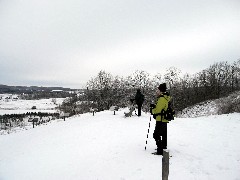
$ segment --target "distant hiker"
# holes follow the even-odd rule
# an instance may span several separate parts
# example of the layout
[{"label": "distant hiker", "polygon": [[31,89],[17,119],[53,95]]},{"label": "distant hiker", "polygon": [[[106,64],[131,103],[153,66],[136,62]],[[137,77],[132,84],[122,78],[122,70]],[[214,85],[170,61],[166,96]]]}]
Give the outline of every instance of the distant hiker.
[{"label": "distant hiker", "polygon": [[168,92],[166,92],[166,83],[164,83],[159,86],[156,93],[158,98],[156,105],[152,104],[150,106],[150,111],[156,121],[156,124],[155,129],[153,134],[153,138],[155,139],[157,147],[157,152],[154,154],[161,155],[163,154],[163,149],[167,149],[167,123],[170,121],[166,120],[164,113],[168,108],[168,104],[171,98]]},{"label": "distant hiker", "polygon": [[141,116],[141,111],[142,105],[144,101],[144,96],[141,92],[140,89],[137,89],[137,92],[135,96],[135,101],[138,107],[138,116]]}]

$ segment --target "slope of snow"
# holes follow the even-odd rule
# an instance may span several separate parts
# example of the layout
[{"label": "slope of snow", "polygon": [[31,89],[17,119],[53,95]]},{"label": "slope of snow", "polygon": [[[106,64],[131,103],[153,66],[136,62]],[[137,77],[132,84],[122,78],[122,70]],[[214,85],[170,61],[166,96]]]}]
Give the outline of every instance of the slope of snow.
[{"label": "slope of snow", "polygon": [[217,115],[218,111],[218,107],[216,102],[214,101],[206,101],[184,109],[176,115],[178,116],[176,117],[184,118],[193,117],[197,117],[213,115]]},{"label": "slope of snow", "polygon": [[[239,112],[240,106],[239,107],[240,102],[239,101],[240,95],[240,91],[235,91],[237,92],[234,92],[225,97],[219,99],[211,100],[199,103],[193,106],[185,108],[180,112],[178,112],[177,117],[184,118],[186,118],[191,117],[189,118],[196,117],[207,116],[211,115],[224,114],[231,112]],[[227,111],[223,109],[225,109],[229,110],[229,108],[231,108],[231,111]]]},{"label": "slope of snow", "polygon": [[[98,112],[94,117],[91,113],[69,118],[64,121],[56,121],[46,126],[42,126],[29,130],[11,134],[0,137],[0,180],[24,180],[28,179],[41,180],[51,180],[56,179],[63,180],[67,179],[86,180],[110,180],[115,179],[124,180],[150,180],[161,179],[161,166],[162,160],[161,156],[155,156],[151,154],[156,147],[155,142],[152,137],[155,123],[152,118],[148,143],[146,151],[144,150],[148,127],[149,119],[149,114],[143,113],[142,117],[136,117],[124,118],[124,110],[120,110],[114,116],[112,111]],[[240,145],[238,141],[240,137],[240,114],[232,114],[228,115],[214,116],[196,118],[177,118],[168,124],[168,150],[171,156],[170,161],[170,172],[169,179],[174,180],[185,179],[190,180],[195,179],[204,180],[202,179],[235,180],[240,179]]]}]

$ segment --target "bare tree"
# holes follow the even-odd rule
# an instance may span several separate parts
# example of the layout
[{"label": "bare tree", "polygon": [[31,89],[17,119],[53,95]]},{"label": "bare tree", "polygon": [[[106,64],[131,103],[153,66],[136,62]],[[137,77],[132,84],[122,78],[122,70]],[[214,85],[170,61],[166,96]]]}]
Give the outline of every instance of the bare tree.
[{"label": "bare tree", "polygon": [[112,93],[111,87],[112,89],[112,84],[113,78],[111,74],[104,71],[100,71],[97,76],[98,77],[93,78],[87,83],[87,87],[88,91],[89,100],[96,102],[97,106],[98,109],[100,110],[109,109],[113,102],[111,97]]}]

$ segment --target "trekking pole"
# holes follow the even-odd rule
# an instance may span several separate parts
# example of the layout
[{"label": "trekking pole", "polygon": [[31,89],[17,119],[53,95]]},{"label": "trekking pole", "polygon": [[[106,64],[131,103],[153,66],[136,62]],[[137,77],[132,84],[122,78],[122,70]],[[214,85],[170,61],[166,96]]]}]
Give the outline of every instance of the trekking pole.
[{"label": "trekking pole", "polygon": [[151,115],[150,117],[149,126],[147,136],[145,148],[146,151],[147,142],[149,133],[151,120]]}]

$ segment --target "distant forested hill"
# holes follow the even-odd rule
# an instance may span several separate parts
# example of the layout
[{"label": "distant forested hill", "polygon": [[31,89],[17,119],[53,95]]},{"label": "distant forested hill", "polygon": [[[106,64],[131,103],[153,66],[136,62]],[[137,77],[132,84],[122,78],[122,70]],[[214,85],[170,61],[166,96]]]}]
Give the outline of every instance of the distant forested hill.
[{"label": "distant forested hill", "polygon": [[71,91],[72,91],[76,90],[74,89],[59,87],[46,87],[30,86],[12,86],[4,85],[0,84],[0,93],[14,93],[18,94],[23,93],[29,93],[43,91],[47,92],[51,92],[53,90]]}]

